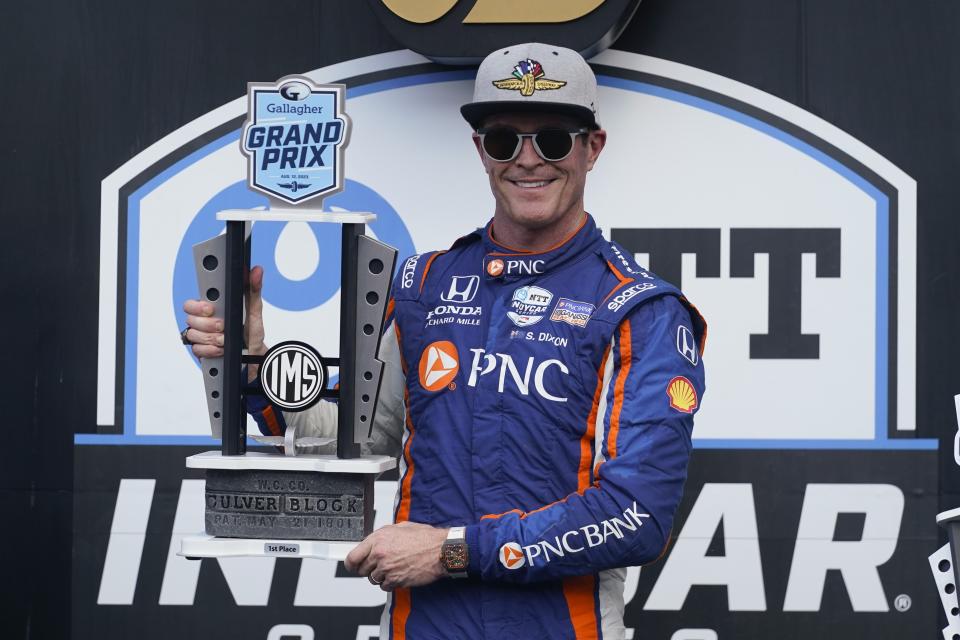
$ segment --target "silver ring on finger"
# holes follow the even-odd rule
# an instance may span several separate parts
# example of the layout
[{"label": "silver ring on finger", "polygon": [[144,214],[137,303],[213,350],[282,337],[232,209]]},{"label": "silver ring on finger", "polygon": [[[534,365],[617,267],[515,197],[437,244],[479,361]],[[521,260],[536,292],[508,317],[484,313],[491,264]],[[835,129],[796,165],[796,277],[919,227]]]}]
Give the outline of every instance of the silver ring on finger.
[{"label": "silver ring on finger", "polygon": [[188,326],[179,333],[182,344],[186,346],[190,346],[193,344],[187,336],[190,327]]},{"label": "silver ring on finger", "polygon": [[374,578],[372,574],[371,573],[368,577],[368,581],[372,584],[376,586],[382,585],[383,579],[378,580]]}]

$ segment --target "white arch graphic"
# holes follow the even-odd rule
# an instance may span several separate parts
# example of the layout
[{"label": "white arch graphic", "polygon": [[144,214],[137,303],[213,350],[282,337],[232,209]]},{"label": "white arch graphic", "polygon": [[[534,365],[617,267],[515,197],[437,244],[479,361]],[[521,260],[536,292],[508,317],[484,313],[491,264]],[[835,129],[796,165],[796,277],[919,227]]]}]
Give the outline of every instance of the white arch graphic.
[{"label": "white arch graphic", "polygon": [[[870,147],[822,119],[790,103],[745,84],[696,68],[657,58],[615,50],[608,50],[591,59],[592,63],[622,68],[692,85],[756,107],[806,131],[853,158],[891,185],[897,192],[897,338],[896,351],[897,373],[897,413],[895,423],[899,431],[915,431],[916,339],[916,184],[912,178]],[[129,160],[105,178],[101,185],[101,211],[97,399],[97,425],[114,425],[116,357],[119,207],[119,195],[122,187],[144,171],[185,144],[246,113],[246,96],[241,96],[170,133]],[[305,73],[316,82],[333,82],[358,75],[428,63],[427,59],[407,49],[355,59]]]}]

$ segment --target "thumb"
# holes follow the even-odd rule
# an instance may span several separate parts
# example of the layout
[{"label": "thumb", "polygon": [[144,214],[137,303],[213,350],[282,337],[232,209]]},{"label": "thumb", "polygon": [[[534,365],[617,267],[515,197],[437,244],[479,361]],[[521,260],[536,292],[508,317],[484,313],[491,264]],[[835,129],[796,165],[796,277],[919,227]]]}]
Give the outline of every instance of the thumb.
[{"label": "thumb", "polygon": [[[267,350],[264,344],[265,336],[262,314],[263,307],[261,294],[263,281],[263,268],[257,265],[249,273],[246,297],[247,315],[244,329],[247,346],[251,354],[262,355]],[[251,376],[256,371],[256,367],[251,367]]]},{"label": "thumb", "polygon": [[248,309],[250,313],[262,314],[262,297],[263,275],[263,268],[259,265],[252,268],[249,275],[248,300]]}]

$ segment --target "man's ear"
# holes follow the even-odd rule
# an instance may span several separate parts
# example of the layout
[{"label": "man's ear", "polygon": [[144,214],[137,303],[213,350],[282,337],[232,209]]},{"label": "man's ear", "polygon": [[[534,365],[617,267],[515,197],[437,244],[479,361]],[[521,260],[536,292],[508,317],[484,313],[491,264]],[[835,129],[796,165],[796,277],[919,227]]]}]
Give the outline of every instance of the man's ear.
[{"label": "man's ear", "polygon": [[472,139],[478,153],[482,161],[483,159],[483,153],[480,136],[476,132],[472,132]]},{"label": "man's ear", "polygon": [[482,164],[483,164],[485,171],[487,170],[486,156],[482,148],[482,143],[479,135],[475,131],[472,135],[473,141]]},{"label": "man's ear", "polygon": [[591,131],[587,134],[587,151],[588,155],[587,168],[588,171],[592,170],[602,151],[605,145],[607,134],[604,129],[599,129]]}]

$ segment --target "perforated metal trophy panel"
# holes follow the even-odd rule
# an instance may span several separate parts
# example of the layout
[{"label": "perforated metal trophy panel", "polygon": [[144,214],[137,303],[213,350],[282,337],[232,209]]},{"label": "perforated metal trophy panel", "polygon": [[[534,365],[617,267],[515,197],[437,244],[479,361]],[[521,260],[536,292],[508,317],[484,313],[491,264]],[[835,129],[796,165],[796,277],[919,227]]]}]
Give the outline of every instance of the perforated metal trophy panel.
[{"label": "perforated metal trophy panel", "polygon": [[[193,246],[193,256],[200,298],[214,305],[214,316],[223,317],[224,294],[226,281],[225,257],[226,253],[226,236],[220,235]],[[223,385],[223,357],[217,358],[202,358],[201,363],[209,420],[213,437],[220,438],[222,429]]]},{"label": "perforated metal trophy panel", "polygon": [[356,392],[354,441],[359,444],[369,441],[381,382],[384,364],[377,358],[387,303],[398,250],[365,235],[357,237],[358,244],[355,349],[357,366],[354,372],[354,388]]},{"label": "perforated metal trophy panel", "polygon": [[937,586],[937,589],[948,625],[942,630],[943,638],[947,640],[951,640],[955,634],[960,634],[960,616],[954,613],[958,608],[958,602],[954,572],[954,559],[949,541],[928,557],[932,573]]},{"label": "perforated metal trophy panel", "polygon": [[[226,235],[219,235],[215,237],[193,245],[193,257],[198,286],[199,298],[213,305],[215,317],[223,318],[225,308],[226,270]],[[205,393],[212,436],[220,439],[222,432],[223,400],[223,383],[224,377],[223,357],[217,358],[204,358],[200,361],[203,375]],[[245,238],[249,241],[251,228],[248,222],[245,229]]]}]

